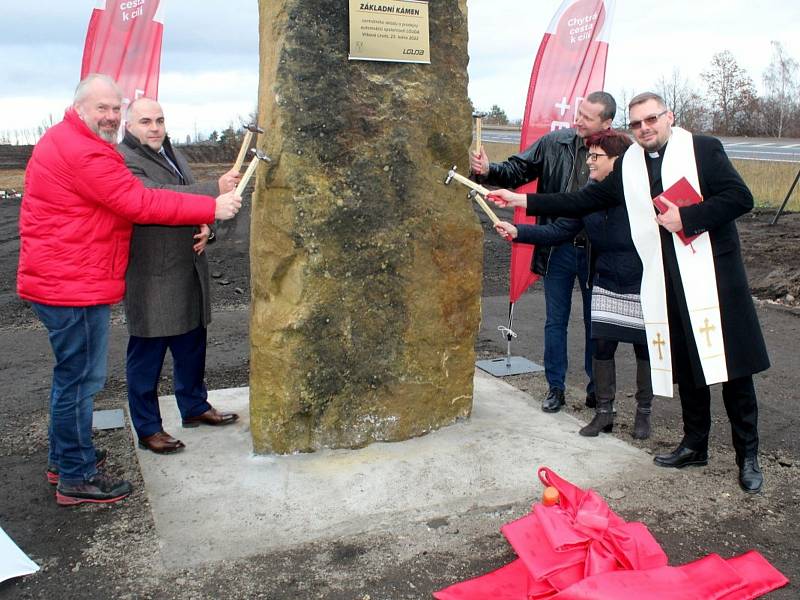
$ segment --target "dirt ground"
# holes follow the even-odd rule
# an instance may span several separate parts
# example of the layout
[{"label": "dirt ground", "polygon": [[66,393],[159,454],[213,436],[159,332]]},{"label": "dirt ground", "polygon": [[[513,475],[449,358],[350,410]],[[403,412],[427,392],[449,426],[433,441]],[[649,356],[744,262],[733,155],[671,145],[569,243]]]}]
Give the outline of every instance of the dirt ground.
[{"label": "dirt ground", "polygon": [[[0,526],[43,567],[38,574],[0,584],[0,598],[132,598],[229,598],[366,600],[427,598],[436,589],[500,566],[515,558],[498,527],[526,512],[530,503],[490,507],[427,522],[409,522],[406,528],[377,536],[363,535],[189,570],[167,571],[161,566],[159,545],[132,442],[126,430],[97,433],[97,445],[111,449],[108,470],[134,482],[135,494],[115,506],[57,507],[52,489],[45,481],[47,413],[51,357],[45,334],[28,307],[14,295],[18,248],[17,224],[19,199],[0,199],[0,328],[3,338],[0,371]],[[768,597],[784,600],[800,598],[800,508],[800,421],[796,409],[800,379],[795,349],[800,331],[800,278],[797,261],[800,244],[800,215],[785,215],[776,226],[768,226],[771,214],[750,214],[739,220],[744,255],[774,367],[756,378],[760,402],[761,460],[766,480],[764,493],[751,497],[739,492],[726,417],[716,396],[709,466],[676,472],[655,468],[649,484],[633,489],[622,480],[598,488],[625,519],[644,521],[664,548],[672,564],[682,564],[713,552],[728,557],[756,548],[794,582]],[[213,390],[248,384],[249,214],[244,209],[236,220],[218,229],[218,242],[210,251],[215,320],[209,331],[208,384]],[[664,399],[656,404],[653,438],[638,443],[629,438],[633,401],[632,370],[623,367],[618,398],[619,423],[613,434],[652,454],[672,448],[681,436],[678,401]],[[108,384],[96,400],[96,409],[125,406],[124,355],[125,332],[120,309],[114,310]],[[484,299],[503,297],[507,292],[508,246],[488,228],[480,214],[485,230]],[[493,325],[504,320],[504,310],[485,309],[477,346],[479,357],[494,357],[506,351]],[[517,323],[525,338],[516,351],[541,362],[541,322]],[[592,416],[583,405],[581,374],[574,368],[569,372],[568,411],[586,421]],[[506,381],[528,392],[537,403],[546,389],[542,376],[517,376]],[[541,291],[536,287],[527,294],[541,305]],[[198,172],[219,172],[214,165],[198,166]],[[165,376],[161,393],[171,393],[170,379]],[[581,349],[572,344],[573,365]],[[533,500],[540,488],[531,481]]]}]

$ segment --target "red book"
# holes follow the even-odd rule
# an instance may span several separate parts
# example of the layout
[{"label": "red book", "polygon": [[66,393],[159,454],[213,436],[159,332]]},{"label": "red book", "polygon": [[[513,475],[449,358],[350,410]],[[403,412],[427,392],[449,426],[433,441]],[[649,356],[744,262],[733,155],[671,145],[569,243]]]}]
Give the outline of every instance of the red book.
[{"label": "red book", "polygon": [[[693,187],[684,176],[674,184],[652,200],[660,214],[666,212],[667,207],[662,198],[667,200],[679,208],[696,204],[702,202],[703,198]],[[682,229],[675,234],[680,238],[684,245],[689,245],[699,235],[690,236],[686,235],[684,231]]]}]

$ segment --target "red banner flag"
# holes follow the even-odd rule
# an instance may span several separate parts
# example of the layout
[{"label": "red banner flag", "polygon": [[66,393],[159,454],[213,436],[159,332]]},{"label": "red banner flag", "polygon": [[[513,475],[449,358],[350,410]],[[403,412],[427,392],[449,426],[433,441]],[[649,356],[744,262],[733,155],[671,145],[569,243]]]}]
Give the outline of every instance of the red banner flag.
[{"label": "red banner flag", "polygon": [[[572,127],[577,115],[577,107],[587,94],[603,89],[608,46],[608,40],[614,7],[614,0],[564,0],[551,21],[540,45],[533,68],[521,131],[520,150],[524,150],[542,136],[557,129]],[[526,244],[512,244],[509,299],[513,304],[538,277],[530,269],[533,246]],[[535,223],[535,217],[526,217],[524,209],[516,208],[514,218],[514,223]],[[518,192],[531,193],[536,191],[536,181],[517,188]]]},{"label": "red banner flag", "polygon": [[99,0],[92,13],[87,32],[81,70],[81,79],[92,73],[102,73],[115,79],[122,89],[125,103],[142,96],[157,99],[163,28],[163,11],[160,0],[116,0],[110,3],[105,0]]}]

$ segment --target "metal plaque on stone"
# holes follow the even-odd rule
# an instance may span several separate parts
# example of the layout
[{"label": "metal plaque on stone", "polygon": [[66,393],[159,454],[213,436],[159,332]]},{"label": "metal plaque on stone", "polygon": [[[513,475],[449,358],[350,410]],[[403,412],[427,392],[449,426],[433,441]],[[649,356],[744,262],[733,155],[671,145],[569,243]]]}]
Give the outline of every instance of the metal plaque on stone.
[{"label": "metal plaque on stone", "polygon": [[350,45],[349,59],[430,64],[429,21],[428,2],[419,0],[385,0],[381,2],[366,2],[349,0]]}]

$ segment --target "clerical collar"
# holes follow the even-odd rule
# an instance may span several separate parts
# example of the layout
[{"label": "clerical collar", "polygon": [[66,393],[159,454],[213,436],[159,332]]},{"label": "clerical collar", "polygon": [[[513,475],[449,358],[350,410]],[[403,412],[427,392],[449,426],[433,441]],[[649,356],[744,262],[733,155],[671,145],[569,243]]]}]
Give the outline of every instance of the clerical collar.
[{"label": "clerical collar", "polygon": [[662,157],[669,140],[662,146],[662,147],[655,151],[650,152],[649,150],[647,153],[650,159],[657,159],[661,157]]}]

